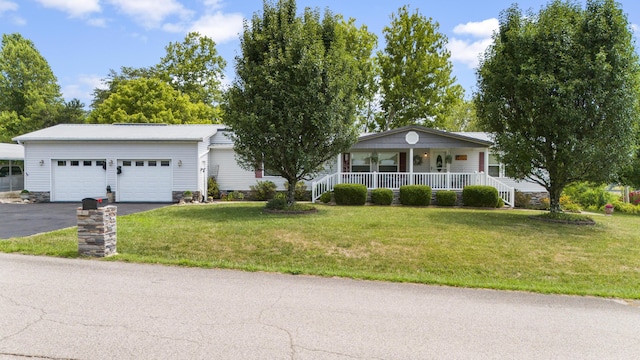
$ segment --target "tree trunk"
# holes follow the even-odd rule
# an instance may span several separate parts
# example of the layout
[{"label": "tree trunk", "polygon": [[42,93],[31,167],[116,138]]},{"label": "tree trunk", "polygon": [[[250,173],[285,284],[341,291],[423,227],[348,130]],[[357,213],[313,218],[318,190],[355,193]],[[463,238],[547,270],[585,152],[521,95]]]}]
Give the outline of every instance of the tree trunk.
[{"label": "tree trunk", "polygon": [[293,206],[295,202],[295,191],[297,183],[298,180],[294,179],[288,179],[288,184],[289,184],[287,192],[287,203],[289,206]]},{"label": "tree trunk", "polygon": [[560,197],[562,192],[562,188],[559,188],[555,186],[552,186],[549,190],[548,188],[550,199],[550,212],[553,213],[557,213],[562,212],[561,208],[560,207]]}]

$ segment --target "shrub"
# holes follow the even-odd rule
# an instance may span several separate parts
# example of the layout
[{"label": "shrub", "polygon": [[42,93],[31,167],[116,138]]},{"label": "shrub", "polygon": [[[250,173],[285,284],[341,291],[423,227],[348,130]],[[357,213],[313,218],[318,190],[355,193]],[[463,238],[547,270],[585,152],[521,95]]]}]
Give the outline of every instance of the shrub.
[{"label": "shrub", "polygon": [[276,193],[276,188],[277,188],[276,184],[269,180],[264,181],[257,181],[257,184],[250,186],[251,192],[252,190],[252,195],[255,200],[262,201],[269,200],[273,198]]},{"label": "shrub", "polygon": [[527,208],[531,207],[531,200],[532,196],[529,194],[521,192],[522,191],[515,190],[515,207],[520,208]]},{"label": "shrub", "polygon": [[505,205],[504,200],[501,198],[499,198],[497,203],[496,208],[503,208]]},{"label": "shrub", "polygon": [[383,188],[380,188],[372,190],[371,195],[371,201],[373,204],[380,205],[391,205],[391,204],[393,200],[393,191],[390,189]]},{"label": "shrub", "polygon": [[579,183],[574,183],[568,186],[563,190],[563,194],[569,197],[573,203],[578,203],[583,208],[593,207],[594,208],[599,208],[608,203],[612,203],[616,200],[617,196],[606,191],[606,185],[596,185],[585,182],[577,182]]},{"label": "shrub", "polygon": [[244,193],[235,191],[222,196],[221,199],[226,201],[243,200],[244,198]]},{"label": "shrub", "polygon": [[581,208],[579,204],[574,203],[570,197],[566,195],[562,195],[559,200],[560,204],[562,210],[567,212],[580,213],[582,209]]},{"label": "shrub", "polygon": [[[618,212],[630,214],[640,214],[640,206],[634,205],[631,203],[625,203],[620,201],[616,201],[612,203],[614,206],[615,211]],[[605,210],[600,210],[603,211]]]},{"label": "shrub", "polygon": [[636,190],[638,191],[633,191],[629,193],[629,199],[631,204],[636,205],[640,205],[640,190]]},{"label": "shrub", "polygon": [[207,187],[207,196],[212,198],[213,199],[218,199],[220,198],[220,194],[219,187],[215,178],[216,177],[209,177]]},{"label": "shrub", "polygon": [[400,187],[400,202],[402,205],[417,206],[428,206],[431,201],[431,187],[424,185],[405,185]]},{"label": "shrub", "polygon": [[[295,188],[294,192],[294,196],[296,201],[305,201],[309,200],[309,198],[306,184],[302,181],[298,181]],[[285,190],[289,191],[289,185],[288,181],[285,181],[284,186]]]},{"label": "shrub", "polygon": [[320,201],[326,204],[327,203],[331,202],[332,197],[332,193],[327,191],[322,194],[321,195],[319,198]]},{"label": "shrub", "polygon": [[457,193],[454,191],[439,191],[437,192],[436,193],[436,201],[438,206],[454,206],[456,202],[457,198]]},{"label": "shrub", "polygon": [[357,184],[337,184],[334,188],[334,197],[336,204],[341,205],[365,205],[367,198],[367,189],[365,185]]},{"label": "shrub", "polygon": [[475,185],[464,187],[462,197],[464,206],[483,207],[490,207],[494,208],[498,206],[499,202],[499,195],[497,189],[493,187],[489,186]]},{"label": "shrub", "polygon": [[285,210],[288,206],[287,202],[287,198],[286,194],[280,193],[273,195],[273,198],[268,201],[265,207],[266,209],[273,210]]}]

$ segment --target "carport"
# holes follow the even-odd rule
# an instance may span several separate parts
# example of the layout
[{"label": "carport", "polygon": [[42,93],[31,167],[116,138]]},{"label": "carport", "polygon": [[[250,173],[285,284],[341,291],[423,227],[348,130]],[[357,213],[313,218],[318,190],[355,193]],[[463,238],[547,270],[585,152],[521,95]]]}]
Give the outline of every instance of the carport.
[{"label": "carport", "polygon": [[[14,144],[0,143],[0,164],[8,161],[8,176],[4,177],[0,177],[0,191],[7,191],[22,190],[22,186],[14,186],[13,176],[18,174],[13,174],[13,167],[14,161],[24,162],[24,147],[18,144]],[[23,174],[19,174],[21,176]]]}]

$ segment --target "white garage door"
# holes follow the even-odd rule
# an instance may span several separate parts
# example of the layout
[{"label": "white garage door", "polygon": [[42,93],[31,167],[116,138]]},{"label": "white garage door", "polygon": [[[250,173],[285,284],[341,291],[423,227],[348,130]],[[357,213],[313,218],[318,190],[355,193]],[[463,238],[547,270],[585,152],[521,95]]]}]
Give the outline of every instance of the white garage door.
[{"label": "white garage door", "polygon": [[105,160],[94,160],[52,160],[53,184],[53,188],[52,201],[67,201],[80,202],[83,198],[92,197],[106,197],[106,179]]},{"label": "white garage door", "polygon": [[170,160],[147,160],[118,160],[119,172],[118,177],[117,200],[123,202],[172,202],[172,189],[171,164]]}]

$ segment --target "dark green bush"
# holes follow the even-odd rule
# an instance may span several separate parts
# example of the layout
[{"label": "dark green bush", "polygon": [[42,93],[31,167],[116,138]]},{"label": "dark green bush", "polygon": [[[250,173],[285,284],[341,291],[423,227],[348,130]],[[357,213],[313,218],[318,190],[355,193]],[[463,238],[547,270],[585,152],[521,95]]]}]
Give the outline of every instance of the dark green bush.
[{"label": "dark green bush", "polygon": [[219,187],[215,178],[216,177],[209,177],[207,187],[207,196],[212,198],[214,199],[218,199],[220,198],[220,194]]},{"label": "dark green bush", "polygon": [[431,201],[431,195],[432,191],[431,187],[424,185],[406,185],[400,187],[400,202],[402,205],[417,206],[428,206]]},{"label": "dark green bush", "polygon": [[497,189],[490,186],[475,185],[464,187],[462,197],[464,206],[481,207],[489,207],[496,208],[499,204],[499,195]]},{"label": "dark green bush", "polygon": [[365,185],[357,184],[337,184],[334,188],[334,199],[337,205],[365,205],[367,198],[367,189]]},{"label": "dark green bush", "polygon": [[332,197],[332,193],[327,191],[328,192],[323,193],[319,198],[320,201],[325,204],[331,202]]},{"label": "dark green bush", "polygon": [[254,199],[260,201],[269,200],[273,198],[276,193],[276,188],[277,188],[276,184],[271,181],[268,180],[264,181],[257,181],[257,184],[250,186],[252,193]]},{"label": "dark green bush", "polygon": [[437,192],[436,193],[436,201],[438,206],[454,206],[456,203],[457,197],[457,193],[454,191],[439,191]]},{"label": "dark green bush", "polygon": [[393,191],[390,189],[382,188],[378,188],[380,189],[376,189],[372,190],[371,195],[371,201],[373,204],[380,205],[391,205],[391,204],[393,200]]},{"label": "dark green bush", "polygon": [[286,194],[280,193],[274,195],[272,199],[269,200],[265,206],[266,209],[273,210],[284,210],[288,207]]},{"label": "dark green bush", "polygon": [[[296,201],[306,201],[310,200],[309,197],[309,191],[307,191],[307,187],[304,181],[298,181],[295,188],[294,192],[294,196]],[[285,190],[288,191],[289,189],[289,185],[288,181],[285,181],[284,186]]]}]

